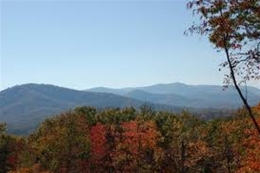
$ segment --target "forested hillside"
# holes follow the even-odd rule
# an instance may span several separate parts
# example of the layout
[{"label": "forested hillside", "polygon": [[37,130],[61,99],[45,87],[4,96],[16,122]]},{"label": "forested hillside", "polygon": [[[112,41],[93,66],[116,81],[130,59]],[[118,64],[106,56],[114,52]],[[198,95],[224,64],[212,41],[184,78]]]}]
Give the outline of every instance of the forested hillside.
[{"label": "forested hillside", "polygon": [[[102,109],[110,107],[117,107],[122,108],[131,106],[137,109],[143,105],[152,105],[155,110],[165,110],[169,111],[180,112],[184,109],[187,109],[198,116],[202,116],[207,119],[217,117],[230,115],[229,111],[225,109],[207,108],[199,109],[201,108],[192,108],[187,106],[183,107],[171,105],[171,100],[178,100],[178,96],[172,95],[167,96],[170,100],[155,96],[157,95],[139,96],[142,98],[131,98],[110,93],[101,93],[81,91],[45,84],[24,84],[12,87],[2,91],[0,91],[0,121],[7,123],[7,132],[14,134],[29,134],[32,130],[36,129],[39,124],[47,118],[53,117],[55,114],[72,109],[78,106],[92,106],[98,109]],[[169,104],[155,103],[159,100],[165,100],[164,102]]]},{"label": "forested hillside", "polygon": [[[132,106],[136,108],[144,104],[144,102],[134,99],[109,93],[99,93],[80,91],[67,88],[60,87],[52,85],[42,84],[26,84],[22,85],[18,85],[7,89],[0,92],[0,121],[3,121],[7,123],[8,131],[15,134],[27,134],[38,126],[38,124],[45,120],[45,119],[53,116],[58,113],[72,109],[78,106],[88,105],[89,106],[93,106],[97,108],[118,107],[123,107]],[[159,104],[154,104],[154,107],[158,109],[181,111],[182,109],[181,107],[171,106]]]},{"label": "forested hillside", "polygon": [[[0,173],[260,173],[260,17],[260,0],[129,0],[100,1],[88,0],[45,0],[30,1],[20,0],[0,0],[1,20],[0,69]],[[188,38],[197,34],[200,39]],[[101,87],[91,88],[97,86],[107,86],[112,88]],[[52,84],[35,84],[40,82]]]},{"label": "forested hillside", "polygon": [[[230,172],[245,173],[260,173],[260,139],[252,123],[244,109],[239,109],[232,117],[228,118],[215,119],[210,121],[204,121],[195,117],[188,112],[183,112],[179,114],[175,114],[168,112],[161,112],[155,111],[149,107],[144,106],[138,111],[131,107],[120,109],[108,109],[99,111],[92,107],[79,107],[72,111],[63,113],[43,122],[38,129],[27,137],[18,137],[5,134],[5,125],[1,123],[0,130],[0,172],[19,173],[48,173],[111,172],[161,172],[187,173],[204,172],[206,173],[215,172],[232,173]],[[259,124],[260,122],[260,102],[259,105],[252,108]]]}]

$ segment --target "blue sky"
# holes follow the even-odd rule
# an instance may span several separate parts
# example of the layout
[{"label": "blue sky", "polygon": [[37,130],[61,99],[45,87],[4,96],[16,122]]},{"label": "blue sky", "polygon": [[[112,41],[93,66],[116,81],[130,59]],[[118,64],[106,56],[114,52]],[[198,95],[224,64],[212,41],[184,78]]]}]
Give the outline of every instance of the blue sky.
[{"label": "blue sky", "polygon": [[[223,72],[218,71],[219,65],[225,57],[215,51],[205,38],[198,36],[184,36],[183,33],[188,27],[195,20],[190,11],[187,11],[184,0],[173,0],[171,1],[1,1],[1,35],[0,90],[17,84],[32,83],[45,83],[77,89],[85,89],[100,86],[119,88],[123,87],[144,86],[159,83],[183,82],[189,84],[214,84],[221,85],[223,80]],[[259,87],[259,83],[253,81],[251,85]]]}]

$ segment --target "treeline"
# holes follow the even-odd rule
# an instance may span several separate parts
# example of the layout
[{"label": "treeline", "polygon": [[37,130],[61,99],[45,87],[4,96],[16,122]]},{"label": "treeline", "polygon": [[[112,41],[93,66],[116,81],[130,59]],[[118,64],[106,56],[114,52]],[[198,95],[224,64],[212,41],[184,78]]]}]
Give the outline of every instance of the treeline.
[{"label": "treeline", "polygon": [[[0,124],[0,173],[68,173],[111,172],[121,173],[132,172],[145,173],[149,172],[172,173],[209,173],[213,172],[228,173],[234,172],[243,173],[260,173],[260,139],[245,110],[239,109],[232,117],[216,119],[210,121],[206,121],[198,118],[185,111],[179,114],[168,112],[155,111],[148,106],[143,106],[138,111],[131,107],[122,109],[109,109],[98,111],[94,108],[90,107],[79,107],[72,111],[63,113],[54,118],[48,119],[40,125],[38,129],[27,137],[19,137],[6,134],[5,129],[5,124]],[[260,123],[260,104],[252,109],[257,117],[258,123]]]}]

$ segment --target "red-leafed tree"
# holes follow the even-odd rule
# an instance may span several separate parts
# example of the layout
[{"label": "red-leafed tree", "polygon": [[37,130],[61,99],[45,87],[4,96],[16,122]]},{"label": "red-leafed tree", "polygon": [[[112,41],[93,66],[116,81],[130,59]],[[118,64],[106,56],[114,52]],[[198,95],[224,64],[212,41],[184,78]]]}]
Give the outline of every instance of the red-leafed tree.
[{"label": "red-leafed tree", "polygon": [[91,126],[90,135],[91,156],[90,163],[92,165],[92,169],[96,171],[100,169],[101,168],[103,168],[105,156],[108,154],[107,142],[106,137],[107,129],[106,131],[106,126],[99,123],[92,127]]},{"label": "red-leafed tree", "polygon": [[8,149],[10,153],[9,154],[7,158],[6,159],[6,166],[7,164],[10,168],[15,169],[19,164],[19,155],[21,151],[23,151],[25,143],[25,141],[21,138],[14,138],[11,143],[9,143]]}]

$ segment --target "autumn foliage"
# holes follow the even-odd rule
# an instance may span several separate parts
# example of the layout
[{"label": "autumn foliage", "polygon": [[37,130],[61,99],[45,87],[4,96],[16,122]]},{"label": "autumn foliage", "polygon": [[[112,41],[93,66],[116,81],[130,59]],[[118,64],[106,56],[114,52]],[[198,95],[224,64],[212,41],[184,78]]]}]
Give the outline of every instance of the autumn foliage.
[{"label": "autumn foliage", "polygon": [[[166,172],[186,173],[201,172],[219,172],[256,173],[260,172],[260,139],[250,120],[247,118],[245,109],[240,109],[231,117],[207,121],[194,117],[188,112],[184,112],[180,114],[176,114],[169,112],[158,112],[147,108],[143,108],[138,111],[132,108],[118,109],[107,109],[102,111],[98,111],[93,108],[86,107],[82,107],[70,112],[63,113],[52,119],[48,119],[40,125],[38,129],[27,137],[17,137],[5,134],[4,123],[1,127],[0,157],[1,161],[0,168],[0,173],[63,173],[84,172],[88,173],[93,172]],[[260,123],[260,104],[252,108],[257,119]]]}]

